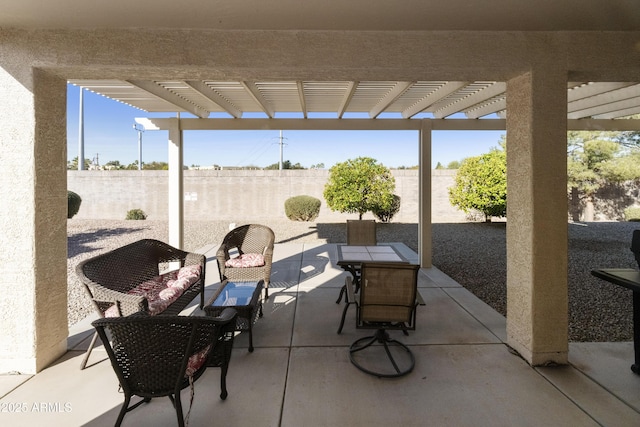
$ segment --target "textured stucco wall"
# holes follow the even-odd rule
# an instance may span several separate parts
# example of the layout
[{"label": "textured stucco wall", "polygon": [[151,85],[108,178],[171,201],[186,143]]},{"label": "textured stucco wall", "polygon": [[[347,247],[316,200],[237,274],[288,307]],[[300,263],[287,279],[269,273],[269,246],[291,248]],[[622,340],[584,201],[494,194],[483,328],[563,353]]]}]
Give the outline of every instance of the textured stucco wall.
[{"label": "textured stucco wall", "polygon": [[66,81],[48,73],[36,70],[28,87],[16,81],[13,76],[0,70],[0,86],[4,90],[0,107],[0,117],[12,117],[12,120],[3,120],[3,134],[0,138],[0,183],[4,207],[0,212],[0,239],[3,243],[0,259],[2,270],[0,285],[0,348],[0,371],[36,372],[66,351],[67,328],[66,311],[57,308],[67,306],[66,256],[66,135],[64,126]]},{"label": "textured stucco wall", "polygon": [[[286,218],[284,211],[284,200],[297,195],[308,195],[320,199],[322,203],[318,221],[337,222],[356,216],[332,211],[327,207],[323,197],[323,191],[328,175],[328,170],[285,170],[281,171],[265,170],[184,171],[185,220],[226,220],[235,221],[274,217]],[[168,214],[168,171],[68,171],[68,187],[82,196],[83,201],[79,213],[73,218],[112,219],[124,219],[127,211],[136,208],[142,209],[149,215],[149,219],[166,219]],[[433,187],[433,222],[456,222],[465,220],[465,213],[449,205],[447,188],[453,184],[456,171],[435,169],[432,173]],[[418,170],[392,170],[396,183],[396,192],[401,198],[401,208],[393,222],[418,222]],[[366,217],[374,217],[369,213]]]},{"label": "textured stucco wall", "polygon": [[[567,231],[566,154],[566,91],[558,90],[566,85],[566,75],[552,68],[546,73],[526,73],[507,82],[507,106],[510,112],[507,121],[508,142],[507,147],[507,189],[508,193],[507,252],[507,328],[508,343],[533,365],[544,365],[550,363],[566,364],[568,351]],[[557,90],[544,92],[546,86]]]}]

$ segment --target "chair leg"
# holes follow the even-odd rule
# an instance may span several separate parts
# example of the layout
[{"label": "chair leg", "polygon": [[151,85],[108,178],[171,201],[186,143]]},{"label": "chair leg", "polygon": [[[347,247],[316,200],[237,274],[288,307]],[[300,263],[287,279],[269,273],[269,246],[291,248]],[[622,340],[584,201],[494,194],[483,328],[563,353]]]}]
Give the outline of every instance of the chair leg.
[{"label": "chair leg", "polygon": [[116,422],[114,427],[120,427],[122,423],[123,419],[125,415],[128,411],[128,407],[130,402],[131,396],[127,395],[125,395],[125,400],[122,406]]},{"label": "chair leg", "polygon": [[347,311],[350,305],[354,303],[349,301],[348,301],[345,295],[345,304],[342,315],[340,324],[338,329],[337,334],[341,334],[345,321]]},{"label": "chair leg", "polygon": [[[343,297],[343,295],[346,295],[346,285],[343,285],[343,286],[340,290],[339,296],[337,300],[336,299],[336,304],[339,304],[341,301]],[[346,299],[346,296],[345,297]]]},{"label": "chair leg", "polygon": [[248,350],[249,352],[253,352],[254,351],[252,335],[252,322],[250,320],[248,328],[249,336],[249,346]]},{"label": "chair leg", "polygon": [[172,400],[174,402],[174,406],[175,408],[178,421],[178,426],[180,427],[184,427],[185,425],[181,402],[180,397],[180,393],[178,392]]},{"label": "chair leg", "polygon": [[85,368],[93,348],[95,344],[98,337],[98,333],[96,332],[95,332],[90,343],[86,353],[81,363],[80,368],[82,370],[86,369]]},{"label": "chair leg", "polygon": [[[390,338],[389,334],[384,330],[378,330],[375,335],[358,339],[350,346],[350,359],[353,365],[363,372],[382,378],[390,378],[403,376],[411,372],[415,366],[415,358],[412,352],[406,345],[394,339]],[[377,342],[383,345],[386,355],[393,367],[394,373],[377,372],[364,367],[354,356],[354,354],[371,346]],[[389,345],[395,345],[405,352],[408,358],[408,362],[407,367],[401,368],[392,354]]]},{"label": "chair leg", "polygon": [[221,368],[221,378],[220,380],[221,392],[220,396],[221,400],[225,400],[227,398],[228,394],[226,384],[226,379],[228,368],[229,367],[224,364]]}]

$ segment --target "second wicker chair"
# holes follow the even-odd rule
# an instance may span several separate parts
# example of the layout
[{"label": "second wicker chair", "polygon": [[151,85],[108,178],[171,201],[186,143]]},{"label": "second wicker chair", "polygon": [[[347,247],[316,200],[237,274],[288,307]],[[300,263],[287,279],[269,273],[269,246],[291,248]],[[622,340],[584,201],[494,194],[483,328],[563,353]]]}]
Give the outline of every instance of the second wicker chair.
[{"label": "second wicker chair", "polygon": [[[221,281],[226,279],[230,281],[264,281],[265,299],[267,299],[271,273],[275,235],[269,227],[257,224],[250,224],[240,226],[230,231],[224,238],[222,243],[217,252],[217,263]],[[243,266],[241,262],[231,262],[235,260],[240,260],[244,257],[252,261]]]}]

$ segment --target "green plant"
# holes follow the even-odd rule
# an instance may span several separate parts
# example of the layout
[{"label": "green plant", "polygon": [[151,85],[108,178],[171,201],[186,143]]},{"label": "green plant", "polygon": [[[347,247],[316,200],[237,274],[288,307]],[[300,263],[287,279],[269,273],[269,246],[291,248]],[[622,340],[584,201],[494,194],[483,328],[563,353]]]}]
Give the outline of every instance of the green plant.
[{"label": "green plant", "polygon": [[76,215],[78,213],[82,200],[80,196],[76,193],[72,191],[68,191],[68,214],[67,218],[69,219]]},{"label": "green plant", "polygon": [[636,222],[640,221],[640,207],[636,206],[629,206],[631,207],[627,207],[624,211],[624,218],[628,221],[632,221]]},{"label": "green plant", "polygon": [[361,157],[335,164],[330,170],[328,181],[325,186],[323,194],[326,201],[331,210],[345,213],[358,213],[361,220],[363,214],[374,209],[383,210],[390,209],[393,199],[393,193],[395,189],[395,180],[389,169],[372,158],[366,157]]},{"label": "green plant", "polygon": [[318,217],[321,205],[321,201],[314,197],[303,195],[295,196],[290,198],[285,201],[285,214],[290,220],[299,221],[313,221]]},{"label": "green plant", "polygon": [[387,210],[380,207],[372,208],[372,212],[377,219],[384,223],[390,222],[394,215],[399,211],[401,203],[401,197],[395,194],[393,196],[393,200],[390,207]]},{"label": "green plant", "polygon": [[125,219],[128,220],[145,220],[147,217],[147,215],[143,210],[139,209],[133,209],[128,211]]},{"label": "green plant", "polygon": [[507,201],[506,168],[506,152],[502,149],[493,149],[488,153],[478,156],[465,159],[461,164],[456,175],[454,186],[449,189],[449,196],[451,204],[458,207],[466,213],[476,210],[482,212],[485,216],[485,221],[490,222],[491,216],[506,217]]}]

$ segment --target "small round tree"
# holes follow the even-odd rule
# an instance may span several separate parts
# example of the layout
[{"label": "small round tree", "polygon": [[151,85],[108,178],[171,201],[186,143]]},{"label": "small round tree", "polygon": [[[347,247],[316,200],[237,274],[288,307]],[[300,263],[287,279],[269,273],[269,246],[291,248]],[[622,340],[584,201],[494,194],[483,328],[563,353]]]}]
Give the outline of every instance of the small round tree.
[{"label": "small round tree", "polygon": [[463,160],[458,170],[455,180],[455,185],[449,189],[449,196],[451,204],[458,207],[466,213],[475,210],[482,212],[485,216],[485,220],[489,223],[492,216],[502,217],[506,216],[507,197],[506,174],[506,151],[498,149],[494,149],[488,153]]},{"label": "small round tree", "polygon": [[330,170],[328,181],[325,186],[323,194],[328,206],[331,210],[346,213],[358,213],[361,220],[364,213],[375,210],[389,210],[394,201],[395,180],[389,169],[372,158],[366,157],[360,157],[335,164]]}]

